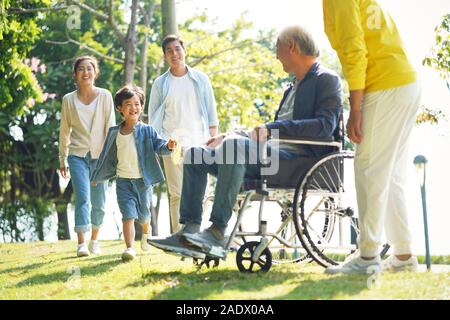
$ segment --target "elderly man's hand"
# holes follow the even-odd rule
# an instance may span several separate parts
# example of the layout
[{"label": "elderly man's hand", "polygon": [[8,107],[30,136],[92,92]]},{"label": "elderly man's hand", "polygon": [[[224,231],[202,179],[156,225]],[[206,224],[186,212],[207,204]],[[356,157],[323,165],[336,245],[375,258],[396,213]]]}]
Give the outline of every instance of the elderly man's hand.
[{"label": "elderly man's hand", "polygon": [[265,142],[267,139],[269,135],[269,131],[264,123],[256,127],[251,131],[250,131],[249,135],[251,139],[256,140],[260,142]]}]

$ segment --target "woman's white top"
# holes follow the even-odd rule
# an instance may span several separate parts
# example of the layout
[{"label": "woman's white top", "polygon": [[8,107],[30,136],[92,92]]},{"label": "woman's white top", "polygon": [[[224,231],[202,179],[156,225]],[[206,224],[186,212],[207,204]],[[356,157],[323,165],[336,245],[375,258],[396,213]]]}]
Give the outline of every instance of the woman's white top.
[{"label": "woman's white top", "polygon": [[77,110],[80,120],[83,126],[86,130],[87,132],[91,132],[92,125],[98,100],[98,96],[89,104],[87,105],[80,101],[77,95],[74,98],[75,106]]}]

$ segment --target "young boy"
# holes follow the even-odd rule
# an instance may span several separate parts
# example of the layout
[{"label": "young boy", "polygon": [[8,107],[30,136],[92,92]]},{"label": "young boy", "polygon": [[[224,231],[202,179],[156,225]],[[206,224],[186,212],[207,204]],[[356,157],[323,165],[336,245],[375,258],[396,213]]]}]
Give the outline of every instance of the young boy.
[{"label": "young boy", "polygon": [[136,254],[133,245],[135,235],[134,220],[137,218],[142,227],[141,250],[146,251],[150,250],[147,241],[149,233],[149,221],[150,217],[149,208],[151,201],[152,185],[164,179],[156,154],[168,154],[175,149],[177,144],[175,140],[171,139],[167,141],[161,138],[152,126],[141,123],[140,118],[145,102],[145,95],[141,88],[135,86],[126,85],[115,94],[114,101],[116,108],[123,116],[123,121],[120,125],[110,128],[96,167],[91,176],[91,180],[94,184],[117,176],[116,185],[117,201],[123,217],[123,231],[126,247],[122,255],[122,261],[134,260]]}]

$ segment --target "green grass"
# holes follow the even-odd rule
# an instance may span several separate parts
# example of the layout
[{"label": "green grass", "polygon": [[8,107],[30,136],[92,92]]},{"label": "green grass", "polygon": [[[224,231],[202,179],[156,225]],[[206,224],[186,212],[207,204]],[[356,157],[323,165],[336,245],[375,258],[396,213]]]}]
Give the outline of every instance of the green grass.
[{"label": "green grass", "polygon": [[[300,267],[295,264],[273,266],[268,274],[243,274],[238,271],[233,253],[216,269],[204,269],[197,271],[190,260],[181,261],[178,257],[172,256],[155,249],[149,254],[139,254],[136,260],[130,263],[121,263],[120,256],[124,246],[121,241],[102,241],[103,255],[75,258],[75,241],[64,241],[56,243],[0,244],[0,299],[168,299],[450,299],[450,273],[412,273],[382,274],[378,280],[379,287],[368,289],[368,276],[328,276],[323,274],[323,268],[313,264]],[[73,270],[79,270],[81,275],[79,282],[70,280],[74,274]]]}]

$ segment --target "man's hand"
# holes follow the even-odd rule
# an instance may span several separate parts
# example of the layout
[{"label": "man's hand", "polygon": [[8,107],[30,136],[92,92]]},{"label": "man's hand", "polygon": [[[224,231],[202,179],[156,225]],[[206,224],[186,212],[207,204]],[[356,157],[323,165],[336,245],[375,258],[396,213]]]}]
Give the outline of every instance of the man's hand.
[{"label": "man's hand", "polygon": [[226,134],[221,134],[210,138],[206,143],[206,146],[211,148],[215,148],[222,143],[223,139],[225,138]]},{"label": "man's hand", "polygon": [[249,136],[252,140],[256,140],[260,142],[264,142],[266,141],[268,136],[269,136],[269,131],[264,123],[255,127],[251,132],[250,130]]},{"label": "man's hand", "polygon": [[60,170],[61,175],[64,179],[68,179],[68,169],[66,167],[62,167],[58,170]]},{"label": "man's hand", "polygon": [[169,139],[167,144],[167,148],[171,151],[172,151],[177,147],[177,143],[176,140],[172,139]]},{"label": "man's hand", "polygon": [[361,110],[351,110],[349,118],[346,125],[347,133],[348,136],[351,141],[358,144],[362,142],[363,136],[361,128],[362,118]]}]

